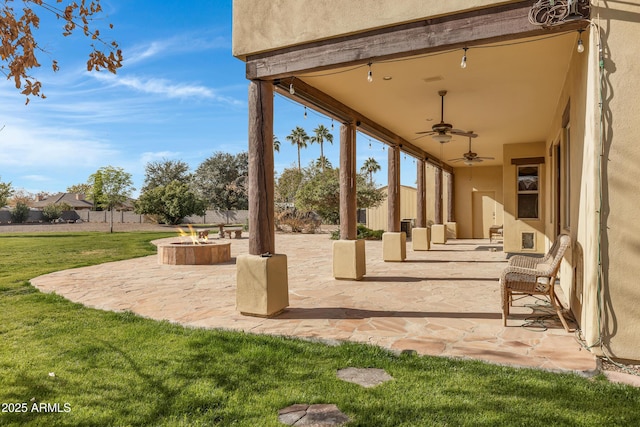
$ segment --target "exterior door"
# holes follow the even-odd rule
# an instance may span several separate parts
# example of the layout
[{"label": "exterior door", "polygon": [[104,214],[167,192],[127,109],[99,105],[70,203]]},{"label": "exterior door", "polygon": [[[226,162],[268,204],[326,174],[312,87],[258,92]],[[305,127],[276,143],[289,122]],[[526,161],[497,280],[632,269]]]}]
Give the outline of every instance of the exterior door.
[{"label": "exterior door", "polygon": [[472,193],[472,207],[473,229],[473,238],[489,238],[489,229],[492,225],[496,225],[496,210],[495,191],[477,191]]}]

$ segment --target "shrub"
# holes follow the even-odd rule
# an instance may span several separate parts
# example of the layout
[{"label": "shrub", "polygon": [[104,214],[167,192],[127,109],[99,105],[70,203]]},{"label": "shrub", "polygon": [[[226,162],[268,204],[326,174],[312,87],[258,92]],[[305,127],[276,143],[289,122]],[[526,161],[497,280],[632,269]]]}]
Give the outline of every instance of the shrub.
[{"label": "shrub", "polygon": [[44,207],[42,212],[45,221],[49,221],[50,222],[59,219],[64,211],[70,210],[70,206],[66,204],[51,204]]},{"label": "shrub", "polygon": [[315,233],[319,228],[322,222],[318,215],[313,212],[303,212],[293,208],[288,208],[281,211],[276,214],[276,228],[281,229],[285,226],[289,227],[291,232],[298,232]]},{"label": "shrub", "polygon": [[[372,240],[381,240],[384,230],[373,230],[368,228],[362,224],[358,224],[357,229],[357,239]],[[336,230],[331,233],[330,239],[334,240],[338,240],[340,236],[340,230]]]},{"label": "shrub", "polygon": [[22,223],[26,222],[29,216],[30,209],[29,206],[24,203],[18,202],[15,207],[11,212],[11,216],[12,222],[18,223]]}]

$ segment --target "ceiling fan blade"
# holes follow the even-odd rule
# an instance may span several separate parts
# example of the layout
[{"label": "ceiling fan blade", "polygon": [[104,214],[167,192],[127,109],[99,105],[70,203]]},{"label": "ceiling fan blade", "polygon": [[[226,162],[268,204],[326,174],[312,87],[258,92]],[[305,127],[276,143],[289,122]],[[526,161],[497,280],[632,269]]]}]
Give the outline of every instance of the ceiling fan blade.
[{"label": "ceiling fan blade", "polygon": [[466,136],[470,138],[477,138],[475,137],[479,136],[471,131],[465,131],[458,129],[452,129],[451,128],[450,133],[457,135],[464,136]]},{"label": "ceiling fan blade", "polygon": [[495,160],[495,158],[493,157],[476,157],[477,159],[486,160]]},{"label": "ceiling fan blade", "polygon": [[429,131],[426,131],[416,132],[416,134],[424,134],[426,135],[433,134],[437,133],[432,130]]},{"label": "ceiling fan blade", "polygon": [[455,159],[450,159],[447,161],[451,162],[456,163],[454,162],[459,162],[467,159],[463,158],[457,158]]}]

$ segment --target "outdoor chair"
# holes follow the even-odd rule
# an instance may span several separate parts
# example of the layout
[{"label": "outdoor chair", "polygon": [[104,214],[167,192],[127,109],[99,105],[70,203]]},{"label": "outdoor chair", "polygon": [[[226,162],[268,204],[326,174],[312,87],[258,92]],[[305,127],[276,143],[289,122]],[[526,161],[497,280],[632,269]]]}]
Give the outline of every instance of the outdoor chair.
[{"label": "outdoor chair", "polygon": [[562,305],[555,292],[554,287],[559,269],[566,250],[571,246],[571,237],[565,234],[560,234],[546,255],[542,258],[530,256],[516,256],[510,259],[508,266],[503,270],[500,280],[501,287],[503,315],[503,325],[506,326],[513,295],[543,295],[548,297],[567,333],[571,331],[562,313]]}]

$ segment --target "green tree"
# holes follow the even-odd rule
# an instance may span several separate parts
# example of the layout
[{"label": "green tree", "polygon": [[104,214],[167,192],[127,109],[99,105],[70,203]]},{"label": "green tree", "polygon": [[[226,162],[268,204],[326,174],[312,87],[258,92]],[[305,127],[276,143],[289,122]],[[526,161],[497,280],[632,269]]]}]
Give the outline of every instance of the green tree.
[{"label": "green tree", "polygon": [[273,147],[274,151],[279,152],[280,152],[280,148],[281,144],[279,140],[275,134],[273,136]]},{"label": "green tree", "polygon": [[303,183],[296,194],[295,207],[302,212],[313,211],[322,217],[325,222],[333,224],[339,222],[339,212],[340,192],[339,173],[338,169],[331,168],[312,176]]},{"label": "green tree", "polygon": [[[302,211],[313,211],[320,215],[327,223],[337,223],[339,219],[340,192],[339,169],[328,168],[323,172],[318,170],[317,166],[313,164],[305,170],[305,180],[296,194],[296,199],[295,204],[296,208]],[[376,189],[374,185],[368,182],[367,178],[362,174],[356,175],[356,187],[357,207],[362,209],[375,207],[380,205],[386,196],[383,191]]]},{"label": "green tree", "polygon": [[30,209],[29,206],[21,202],[17,202],[14,208],[11,212],[11,216],[12,222],[18,223],[22,223],[26,222],[29,216]]},{"label": "green tree", "polygon": [[206,211],[206,201],[199,198],[191,191],[186,183],[175,180],[165,185],[157,186],[144,192],[136,203],[135,212],[141,214],[158,215],[163,223],[174,225],[179,224],[186,217],[190,215],[204,215]]},{"label": "green tree", "polygon": [[82,183],[78,184],[75,184],[67,187],[66,192],[72,194],[80,194],[84,195],[87,200],[92,200],[92,187],[90,184],[86,183]]},{"label": "green tree", "polygon": [[95,173],[90,176],[88,182],[94,189],[94,203],[103,208],[110,210],[110,232],[113,232],[113,210],[127,200],[135,189],[132,184],[132,176],[119,167],[107,166],[101,168]]},{"label": "green tree", "polygon": [[176,181],[187,184],[191,178],[189,171],[189,165],[183,161],[163,159],[164,160],[158,161],[150,162],[145,165],[145,181],[142,189],[141,190],[142,193],[159,186],[165,186],[174,181]]},{"label": "green tree", "polygon": [[100,202],[103,198],[103,181],[102,172],[99,170],[91,176],[88,181],[87,184],[90,189],[88,197],[94,205],[94,209],[99,211],[103,209],[101,202]]},{"label": "green tree", "polygon": [[320,145],[320,160],[325,160],[320,164],[323,171],[325,168],[325,163],[326,159],[323,152],[323,144],[325,140],[332,144],[333,142],[333,137],[328,128],[321,124],[313,130],[314,134],[310,139],[310,143],[316,143]]},{"label": "green tree", "polygon": [[300,152],[302,148],[306,148],[309,140],[310,139],[305,130],[298,126],[292,130],[291,134],[286,137],[287,140],[291,142],[291,144],[297,146],[298,162],[298,168],[300,172],[302,170],[301,165]]},{"label": "green tree", "polygon": [[[22,0],[21,14],[16,14],[12,6],[13,1],[5,0],[0,8],[0,70],[8,80],[13,80],[15,87],[23,93],[29,103],[29,96],[45,98],[41,91],[41,82],[29,74],[31,69],[41,67],[35,55],[38,51],[50,54],[36,40],[33,30],[38,30],[40,23],[40,18],[35,11],[37,6],[42,11],[53,14],[58,19],[64,21],[62,36],[70,35],[79,27],[83,34],[92,40],[92,51],[87,62],[87,71],[96,71],[105,69],[113,73],[122,66],[122,53],[115,41],[107,42],[101,37],[100,29],[93,28],[89,26],[101,21],[97,19],[102,11],[100,0],[78,0],[61,7],[56,6],[53,1],[39,0]],[[58,63],[54,58],[51,64],[54,71],[58,70]],[[96,48],[95,42],[100,42],[105,49],[101,50]],[[61,0],[55,1],[60,4]]]},{"label": "green tree", "polygon": [[192,187],[198,196],[206,201],[212,207],[224,210],[241,210],[248,209],[248,191],[247,187],[248,177],[248,154],[244,152],[234,155],[217,151],[214,155],[202,162],[193,174]]},{"label": "green tree", "polygon": [[9,198],[13,195],[14,191],[11,182],[6,183],[1,181],[0,182],[0,207],[2,207],[6,206]]},{"label": "green tree", "polygon": [[372,185],[373,183],[373,174],[381,170],[381,166],[379,164],[374,158],[370,157],[365,160],[365,161],[362,167],[361,166],[361,171],[369,176],[369,181]]},{"label": "green tree", "polygon": [[296,194],[302,183],[304,178],[303,173],[293,166],[292,168],[285,168],[278,178],[275,187],[275,197],[277,202],[289,204],[290,203],[294,203]]}]

